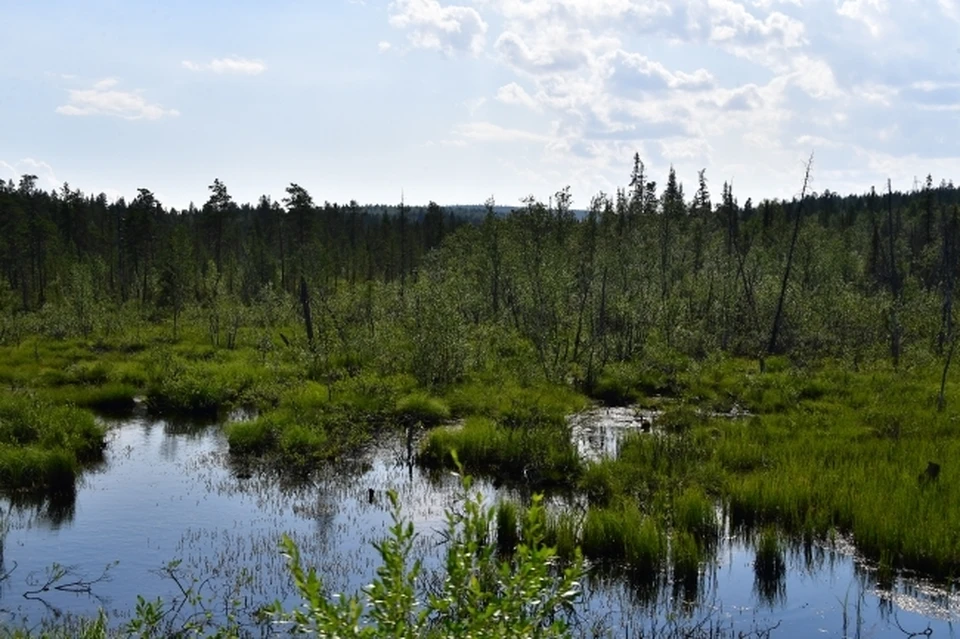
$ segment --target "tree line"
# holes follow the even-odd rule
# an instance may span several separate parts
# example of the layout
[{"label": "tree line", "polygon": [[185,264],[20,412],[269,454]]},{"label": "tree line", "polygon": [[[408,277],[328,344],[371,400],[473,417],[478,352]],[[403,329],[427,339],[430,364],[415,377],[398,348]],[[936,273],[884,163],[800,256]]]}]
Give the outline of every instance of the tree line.
[{"label": "tree line", "polygon": [[205,204],[181,210],[165,207],[144,187],[131,202],[84,194],[67,185],[51,193],[38,188],[35,175],[0,183],[0,340],[18,339],[28,330],[59,337],[107,331],[109,315],[172,323],[175,337],[183,315],[203,319],[215,345],[233,347],[244,328],[297,324],[310,351],[347,360],[401,367],[377,353],[400,348],[396,359],[427,383],[447,383],[495,358],[517,357],[546,378],[592,381],[608,366],[641,358],[652,349],[699,357],[721,352],[760,359],[785,352],[795,357],[840,357],[858,363],[873,357],[889,357],[896,365],[904,353],[949,354],[955,338],[953,296],[957,283],[960,192],[947,180],[935,185],[932,176],[908,191],[895,191],[891,184],[856,195],[811,191],[807,173],[798,197],[741,202],[728,182],[715,198],[705,170],[699,172],[690,197],[672,167],[661,189],[637,155],[626,187],[594,196],[582,210],[575,210],[569,187],[544,202],[531,196],[509,213],[490,199],[479,214],[458,212],[431,203],[425,208],[319,204],[305,188],[291,183],[280,202],[263,195],[256,204],[237,204],[219,178],[212,181]]}]

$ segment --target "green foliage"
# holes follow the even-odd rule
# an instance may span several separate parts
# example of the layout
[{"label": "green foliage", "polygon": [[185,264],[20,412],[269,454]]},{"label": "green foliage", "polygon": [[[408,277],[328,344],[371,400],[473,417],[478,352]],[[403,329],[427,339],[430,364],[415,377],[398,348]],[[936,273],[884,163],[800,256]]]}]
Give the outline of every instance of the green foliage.
[{"label": "green foliage", "polygon": [[460,510],[447,511],[446,561],[440,590],[423,598],[417,590],[417,579],[422,569],[419,562],[409,563],[416,535],[412,524],[403,520],[396,494],[390,493],[393,521],[387,538],[375,546],[382,560],[375,579],[362,593],[330,597],[314,568],[304,569],[298,547],[287,537],[282,544],[302,605],[289,612],[278,602],[272,611],[278,623],[291,625],[294,632],[341,637],[566,637],[571,636],[566,618],[578,599],[584,569],[577,553],[568,568],[557,567],[555,550],[544,545],[544,512],[540,496],[535,496],[522,525],[521,541],[510,556],[498,563],[489,537],[496,510],[485,506],[480,495],[472,496],[470,478],[463,478],[464,499]]}]

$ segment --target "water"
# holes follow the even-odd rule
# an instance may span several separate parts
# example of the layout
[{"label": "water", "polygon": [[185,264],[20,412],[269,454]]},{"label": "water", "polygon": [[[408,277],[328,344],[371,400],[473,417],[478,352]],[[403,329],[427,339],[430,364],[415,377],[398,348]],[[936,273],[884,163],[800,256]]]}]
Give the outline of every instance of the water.
[{"label": "water", "polygon": [[[237,584],[243,584],[239,607],[244,615],[277,598],[293,603],[292,591],[278,547],[279,536],[287,533],[299,543],[305,561],[318,567],[330,591],[354,591],[369,582],[379,561],[370,543],[384,537],[390,519],[385,490],[395,489],[419,533],[415,554],[435,566],[445,509],[456,504],[460,482],[447,472],[432,476],[410,465],[403,440],[387,438],[365,457],[330,469],[306,483],[286,481],[267,472],[230,463],[224,436],[217,425],[183,424],[140,416],[113,423],[104,464],[83,475],[73,504],[2,504],[8,530],[3,544],[0,608],[7,623],[34,625],[45,620],[92,614],[102,606],[117,623],[128,619],[139,595],[169,599],[182,596],[178,585],[199,587],[217,615]],[[898,581],[891,590],[878,588],[872,572],[846,546],[794,548],[788,552],[786,577],[774,584],[755,583],[752,546],[746,539],[726,538],[693,590],[665,583],[651,595],[619,577],[591,576],[586,585],[582,615],[576,620],[578,632],[588,637],[601,628],[613,636],[666,635],[671,628],[721,629],[774,637],[902,637],[929,629],[933,637],[954,637],[960,598],[916,579]],[[644,427],[630,410],[611,409],[577,417],[573,429],[583,455],[612,454],[622,432]],[[475,487],[491,500],[499,494],[523,500],[524,496],[480,482]],[[65,574],[44,591],[40,591],[55,563],[64,567]],[[163,570],[173,561],[179,562],[171,572]]]}]

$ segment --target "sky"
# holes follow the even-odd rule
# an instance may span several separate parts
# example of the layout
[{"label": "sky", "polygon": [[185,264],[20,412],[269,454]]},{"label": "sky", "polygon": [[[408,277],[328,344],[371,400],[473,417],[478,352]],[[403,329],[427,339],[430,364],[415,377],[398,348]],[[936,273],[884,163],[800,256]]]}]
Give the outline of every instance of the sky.
[{"label": "sky", "polygon": [[292,181],[306,188],[316,201],[376,203],[480,203],[492,196],[502,205],[516,205],[527,194],[544,200],[569,185],[577,207],[627,184],[635,152],[662,186],[672,164],[690,196],[702,168],[715,198],[730,181],[739,200],[797,196],[805,160],[813,153],[813,190],[860,194],[891,179],[895,189],[910,190],[928,174],[939,180],[960,178],[960,0],[271,0],[44,0],[0,0],[0,180],[34,173],[43,189],[68,184],[83,191],[132,198],[139,187],[151,189],[165,206],[202,205],[214,178],[221,179],[238,202],[255,202],[263,193],[278,200]]}]

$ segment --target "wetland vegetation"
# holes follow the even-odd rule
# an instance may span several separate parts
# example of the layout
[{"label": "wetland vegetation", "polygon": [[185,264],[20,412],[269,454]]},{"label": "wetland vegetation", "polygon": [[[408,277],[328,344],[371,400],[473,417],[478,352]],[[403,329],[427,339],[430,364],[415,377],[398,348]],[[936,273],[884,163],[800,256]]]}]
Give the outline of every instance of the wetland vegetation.
[{"label": "wetland vegetation", "polygon": [[[906,571],[933,579],[951,591],[960,572],[959,386],[951,366],[957,338],[953,300],[960,263],[960,193],[948,182],[911,191],[842,196],[807,189],[790,201],[740,202],[726,183],[715,204],[702,171],[690,200],[672,170],[661,190],[636,157],[628,188],[595,197],[579,212],[566,188],[544,203],[531,197],[505,215],[489,200],[485,211],[319,204],[293,183],[284,201],[237,205],[218,179],[201,209],[168,210],[145,188],[129,203],[72,191],[43,192],[32,176],[0,185],[0,487],[8,499],[68,499],[79,476],[101,462],[108,432],[94,414],[126,414],[135,408],[154,414],[222,419],[232,462],[302,479],[333,461],[356,457],[377,439],[393,432],[407,441],[409,457],[427,469],[446,468],[567,499],[566,506],[527,498],[486,508],[468,499],[450,522],[447,567],[450,589],[426,598],[407,554],[412,532],[399,514],[385,543],[369,609],[355,599],[331,600],[316,574],[301,568],[296,545],[285,545],[296,585],[312,613],[279,613],[288,623],[320,631],[357,625],[392,636],[448,636],[503,622],[502,636],[567,634],[564,613],[575,606],[582,554],[591,572],[625,578],[653,596],[668,582],[679,600],[691,599],[727,535],[753,540],[758,591],[772,601],[781,589],[787,548],[811,549],[843,539],[888,582]],[[593,405],[642,407],[656,417],[621,442],[616,455],[592,461],[578,454],[569,417]],[[130,632],[150,635],[164,616],[162,602],[142,602]],[[103,619],[88,627],[93,637],[108,631]]]}]

